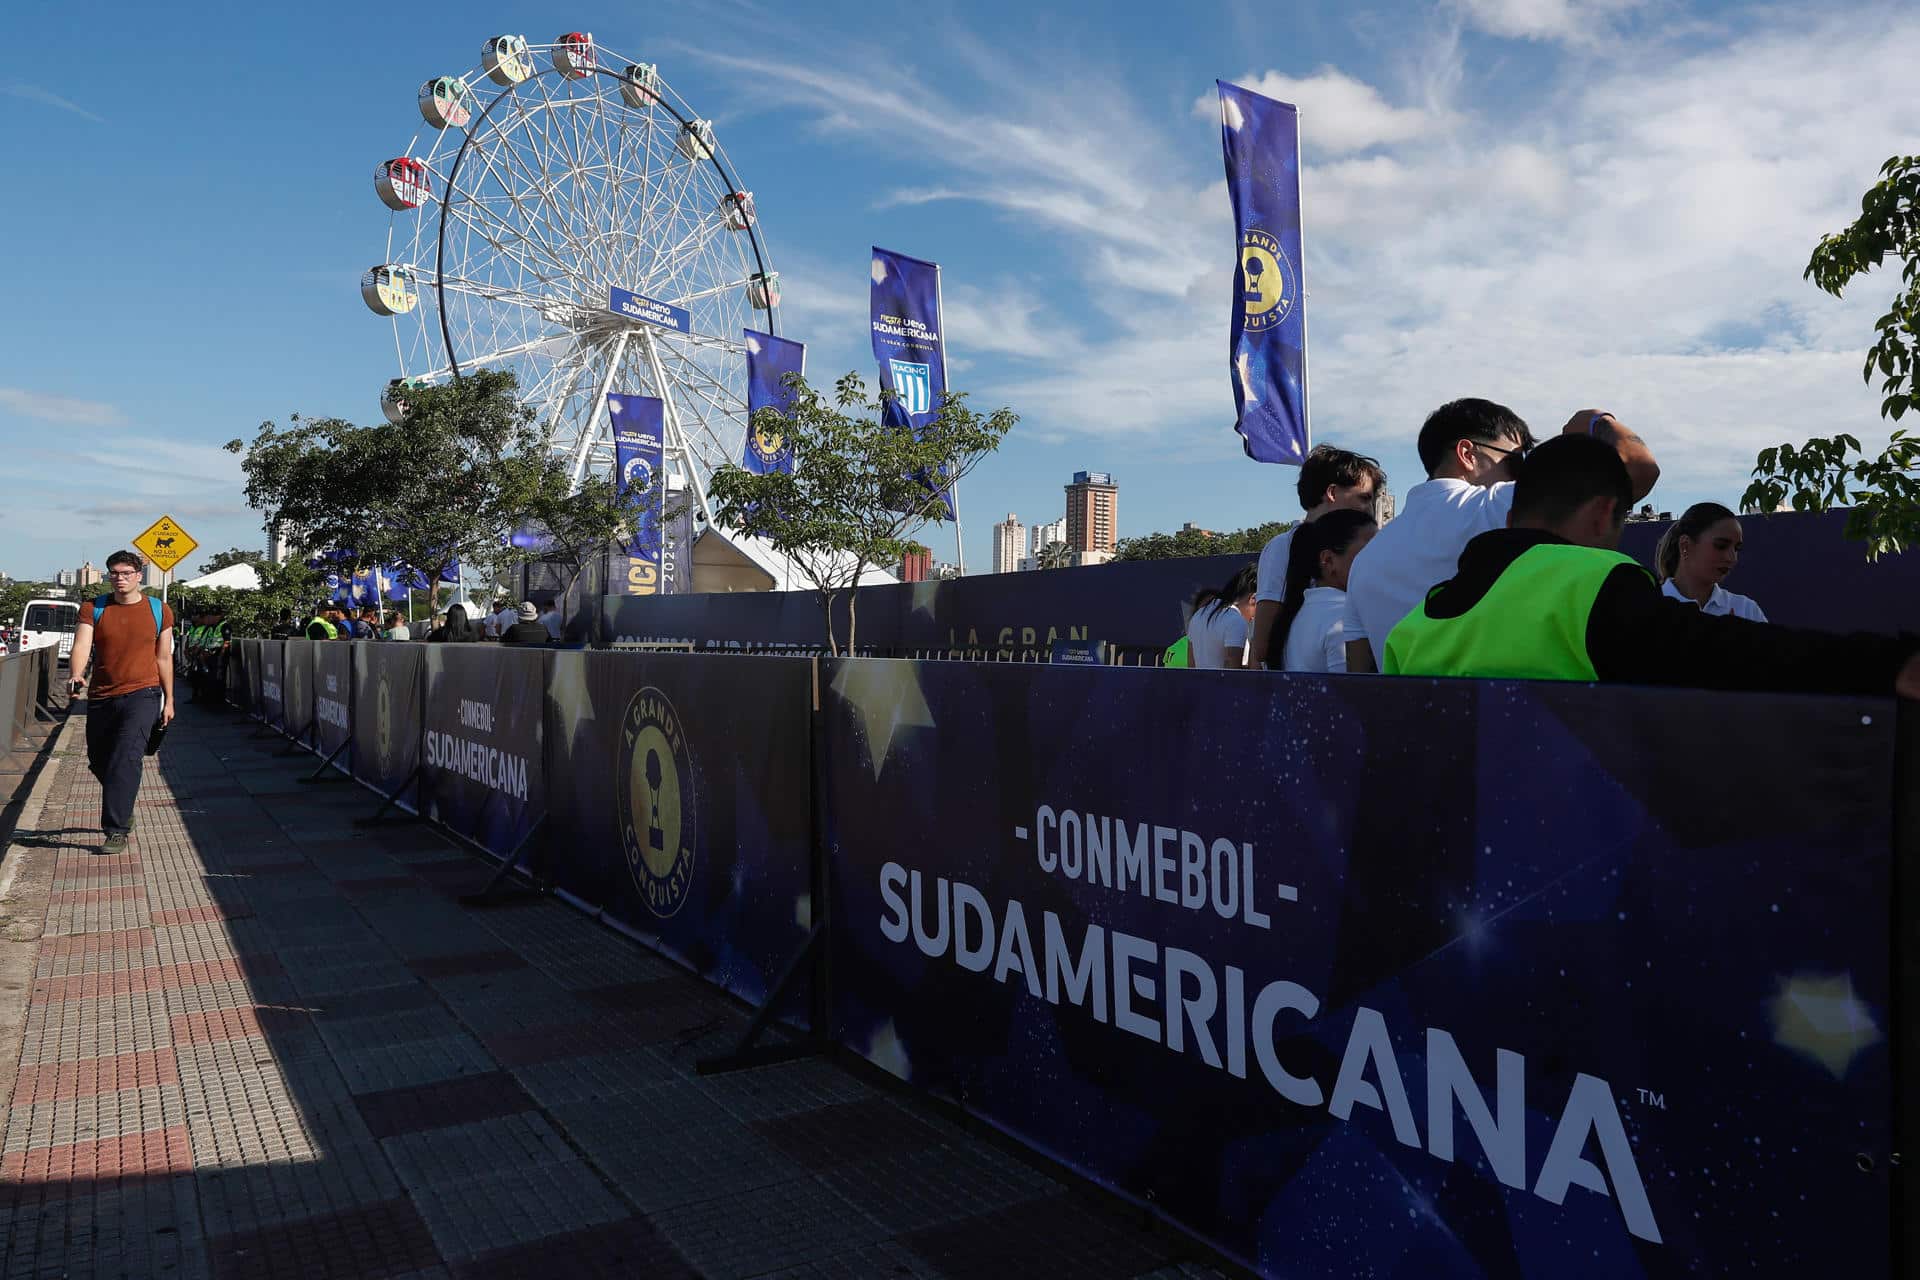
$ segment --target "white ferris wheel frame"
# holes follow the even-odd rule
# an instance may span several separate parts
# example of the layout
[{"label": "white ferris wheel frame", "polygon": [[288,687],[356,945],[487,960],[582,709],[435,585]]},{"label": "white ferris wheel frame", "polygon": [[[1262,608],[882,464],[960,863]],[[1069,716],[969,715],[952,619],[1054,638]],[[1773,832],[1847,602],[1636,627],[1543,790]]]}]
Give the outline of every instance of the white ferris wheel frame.
[{"label": "white ferris wheel frame", "polygon": [[[608,393],[654,394],[664,402],[665,468],[691,489],[699,512],[712,521],[705,480],[717,467],[739,460],[747,426],[744,327],[778,333],[778,303],[755,309],[747,296],[754,274],[773,279],[772,262],[756,218],[743,229],[729,228],[721,201],[744,188],[716,140],[705,157],[682,150],[682,134],[697,118],[690,105],[656,75],[651,104],[629,105],[616,70],[631,61],[595,44],[596,70],[572,77],[554,65],[558,43],[527,46],[535,70],[520,82],[497,87],[481,64],[468,72],[469,118],[432,133],[425,155],[406,153],[426,166],[436,199],[392,216],[386,262],[412,267],[420,285],[418,306],[393,318],[399,378],[432,384],[480,367],[511,368],[553,451],[568,459],[573,482],[612,466],[613,446],[605,408]],[[690,311],[689,333],[615,316],[608,307],[610,286],[625,289]]]}]

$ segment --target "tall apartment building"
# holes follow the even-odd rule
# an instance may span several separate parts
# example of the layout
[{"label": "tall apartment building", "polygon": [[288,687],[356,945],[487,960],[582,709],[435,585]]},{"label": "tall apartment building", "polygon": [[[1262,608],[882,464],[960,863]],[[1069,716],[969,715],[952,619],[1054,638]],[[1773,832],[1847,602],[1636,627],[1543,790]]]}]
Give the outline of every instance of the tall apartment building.
[{"label": "tall apartment building", "polygon": [[1117,519],[1118,489],[1108,472],[1083,471],[1074,473],[1072,481],[1065,487],[1066,504],[1067,544],[1077,552],[1115,552],[1117,543]]},{"label": "tall apartment building", "polygon": [[284,525],[279,520],[268,522],[265,529],[267,537],[267,560],[276,565],[286,564],[295,552],[298,529],[291,525]]},{"label": "tall apartment building", "polygon": [[993,524],[993,573],[1010,573],[1019,570],[1024,546],[1025,528],[1015,514],[1010,512],[1004,521]]},{"label": "tall apartment building", "polygon": [[1383,488],[1376,494],[1375,505],[1375,518],[1379,525],[1383,525],[1391,520],[1396,513],[1396,499],[1390,490]]},{"label": "tall apartment building", "polygon": [[1056,542],[1063,543],[1067,541],[1066,519],[1062,517],[1052,521],[1030,527],[1030,557],[1037,562],[1040,551],[1046,546]]},{"label": "tall apartment building", "polygon": [[77,574],[74,570],[66,569],[56,570],[55,580],[56,584],[62,586],[74,586],[77,582]]},{"label": "tall apartment building", "polygon": [[103,576],[100,570],[89,560],[83,564],[78,572],[77,585],[87,587],[99,584],[103,581]]}]

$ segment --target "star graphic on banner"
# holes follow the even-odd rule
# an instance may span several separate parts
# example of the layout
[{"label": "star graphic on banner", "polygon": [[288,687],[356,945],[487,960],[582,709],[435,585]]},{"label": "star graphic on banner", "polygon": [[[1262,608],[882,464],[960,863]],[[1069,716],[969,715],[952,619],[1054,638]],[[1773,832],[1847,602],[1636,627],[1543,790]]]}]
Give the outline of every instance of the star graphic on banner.
[{"label": "star graphic on banner", "polygon": [[924,613],[931,618],[941,581],[934,579],[911,583],[911,613],[916,614]]},{"label": "star graphic on banner", "polygon": [[1882,1034],[1865,1004],[1854,993],[1849,974],[1826,977],[1799,975],[1783,982],[1770,1007],[1775,1042],[1816,1060],[1838,1080],[1844,1077],[1856,1055],[1881,1040]]},{"label": "star graphic on banner", "polygon": [[916,664],[900,660],[878,659],[843,662],[832,684],[832,690],[851,706],[863,725],[870,763],[876,782],[883,769],[896,736],[905,728],[934,728],[934,720],[919,686]]},{"label": "star graphic on banner", "polygon": [[596,719],[586,680],[586,654],[577,652],[553,654],[549,690],[557,712],[561,749],[571,753],[576,726]]}]

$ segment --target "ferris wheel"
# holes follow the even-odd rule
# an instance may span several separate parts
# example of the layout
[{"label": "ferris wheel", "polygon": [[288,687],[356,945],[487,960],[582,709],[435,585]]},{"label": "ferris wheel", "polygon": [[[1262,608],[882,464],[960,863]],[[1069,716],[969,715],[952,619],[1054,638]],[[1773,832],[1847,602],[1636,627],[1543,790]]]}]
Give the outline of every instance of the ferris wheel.
[{"label": "ferris wheel", "polygon": [[383,412],[399,422],[409,386],[437,383],[480,368],[510,369],[555,452],[569,461],[574,481],[613,467],[608,394],[652,395],[662,399],[669,488],[687,487],[709,521],[706,477],[740,456],[746,429],[745,328],[777,333],[779,289],[751,194],[738,180],[711,128],[649,65],[615,55],[584,32],[570,32],[543,46],[511,34],[486,40],[478,67],[429,79],[418,90],[418,109],[429,129],[374,171],[375,192],[392,213],[384,261],[361,277],[362,297],[372,311],[392,319],[398,371],[382,395]]}]

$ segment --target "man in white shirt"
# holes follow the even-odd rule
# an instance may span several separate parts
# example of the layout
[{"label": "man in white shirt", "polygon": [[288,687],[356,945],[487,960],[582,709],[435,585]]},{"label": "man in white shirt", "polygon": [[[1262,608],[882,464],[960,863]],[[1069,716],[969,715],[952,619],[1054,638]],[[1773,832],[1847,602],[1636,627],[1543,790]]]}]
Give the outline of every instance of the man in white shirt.
[{"label": "man in white shirt", "polygon": [[538,620],[547,630],[551,639],[557,641],[562,638],[562,623],[558,598],[549,603],[545,611],[541,613]]},{"label": "man in white shirt", "polygon": [[[1471,397],[1444,404],[1426,419],[1416,445],[1429,479],[1407,491],[1395,516],[1354,560],[1349,577],[1343,625],[1349,671],[1361,673],[1380,671],[1387,635],[1439,583],[1454,577],[1464,545],[1478,534],[1506,526],[1519,465],[1536,442],[1526,423],[1508,407]],[[1584,409],[1575,413],[1561,433],[1592,435],[1613,447],[1626,465],[1634,486],[1633,502],[1641,501],[1657,481],[1660,469],[1643,441],[1604,411]]]},{"label": "man in white shirt", "polygon": [[506,630],[518,621],[518,608],[509,600],[503,598],[496,602],[496,609],[488,618],[484,626],[484,632],[488,637],[497,639],[505,634]]},{"label": "man in white shirt", "polygon": [[[1387,483],[1385,474],[1376,459],[1327,445],[1319,445],[1310,450],[1300,465],[1296,489],[1304,517],[1300,523],[1310,522],[1328,511],[1344,508],[1372,513],[1378,496]],[[1249,650],[1254,665],[1264,665],[1264,656],[1285,595],[1285,579],[1291,540],[1297,525],[1268,540],[1258,559],[1258,583]]]}]

